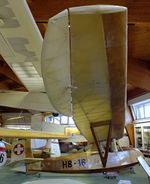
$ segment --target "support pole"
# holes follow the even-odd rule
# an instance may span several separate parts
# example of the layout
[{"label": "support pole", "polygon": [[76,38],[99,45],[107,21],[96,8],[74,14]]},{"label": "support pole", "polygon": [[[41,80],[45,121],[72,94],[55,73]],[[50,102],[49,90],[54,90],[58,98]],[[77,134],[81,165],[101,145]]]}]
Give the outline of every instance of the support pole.
[{"label": "support pole", "polygon": [[[91,126],[90,126],[92,133],[93,136],[98,150],[102,163],[103,167],[107,167],[106,166],[108,155],[109,149],[111,141],[112,126],[111,122],[98,122],[94,123],[91,123]],[[94,128],[97,127],[104,126],[107,125],[109,126],[108,131],[108,133],[106,142],[106,146],[104,156],[103,154],[100,147],[99,141],[95,133]]]}]

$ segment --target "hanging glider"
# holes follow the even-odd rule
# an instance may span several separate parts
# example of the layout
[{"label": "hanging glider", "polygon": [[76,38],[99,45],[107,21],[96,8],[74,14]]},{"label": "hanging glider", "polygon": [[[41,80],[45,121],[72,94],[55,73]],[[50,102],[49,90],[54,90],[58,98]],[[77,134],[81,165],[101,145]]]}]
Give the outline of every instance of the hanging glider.
[{"label": "hanging glider", "polygon": [[[2,56],[8,64],[25,86],[29,92],[15,92],[0,94],[0,99],[5,98],[2,102],[4,106],[9,106],[9,102],[6,100],[8,95],[11,102],[11,107],[32,109],[37,111],[41,107],[42,111],[46,111],[59,112],[65,115],[73,117],[80,131],[90,143],[96,143],[98,152],[82,153],[66,157],[62,157],[55,159],[50,158],[43,161],[41,170],[50,171],[50,168],[47,167],[46,163],[53,164],[51,171],[57,171],[61,172],[66,171],[77,172],[78,168],[82,172],[98,172],[114,168],[117,169],[137,163],[136,157],[142,154],[136,150],[113,153],[108,152],[110,143],[113,138],[118,139],[122,137],[123,133],[125,118],[126,86],[126,61],[127,29],[126,14],[127,10],[125,7],[106,5],[90,6],[74,8],[69,8],[65,10],[49,20],[48,28],[44,40],[44,44],[42,38],[25,0],[3,0],[1,3],[1,11],[2,17],[0,21],[0,52]],[[11,132],[6,131],[1,130],[0,135],[14,137],[21,134]],[[106,144],[105,154],[102,153],[100,145],[105,140]],[[45,101],[40,107],[40,96]],[[32,135],[36,132],[31,132],[27,137],[32,139]],[[42,72],[41,69],[41,59],[39,58],[42,50]],[[48,138],[52,138],[52,135],[43,133]],[[55,166],[61,164],[60,170]],[[129,162],[123,163],[127,157]],[[42,135],[37,132],[35,137]],[[118,162],[114,160],[120,156]],[[16,103],[17,95],[19,97]],[[72,168],[69,167],[72,162]],[[134,154],[134,158],[130,156]],[[111,161],[115,164],[114,166]]]},{"label": "hanging glider", "polygon": [[[42,74],[47,94],[55,109],[59,112],[65,115],[72,115],[80,131],[90,143],[96,143],[100,156],[105,167],[108,155],[108,151],[111,139],[118,139],[123,136],[125,117],[126,89],[126,82],[127,44],[127,10],[125,7],[105,5],[98,5],[96,6],[86,6],[67,9],[50,19],[48,25],[43,44],[42,53]],[[102,155],[99,142],[106,141],[106,146],[105,155]]]}]

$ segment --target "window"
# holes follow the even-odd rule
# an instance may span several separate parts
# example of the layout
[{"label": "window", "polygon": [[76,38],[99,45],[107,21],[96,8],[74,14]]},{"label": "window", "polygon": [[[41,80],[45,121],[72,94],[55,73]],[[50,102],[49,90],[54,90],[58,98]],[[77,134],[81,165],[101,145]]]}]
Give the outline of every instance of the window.
[{"label": "window", "polygon": [[61,115],[61,119],[60,124],[65,125],[71,126],[75,126],[75,124],[73,118],[71,117]]},{"label": "window", "polygon": [[60,114],[61,115],[56,116],[58,117],[51,116],[53,115],[49,116],[46,116],[45,118],[45,122],[59,124],[71,126],[75,126],[75,125],[74,121],[72,117],[65,116]]},{"label": "window", "polygon": [[66,116],[61,115],[61,120],[60,124],[67,125],[68,125],[68,119],[70,119]]},{"label": "window", "polygon": [[132,111],[135,118],[135,120],[146,119],[146,118],[150,118],[150,99],[137,103],[131,105]]}]

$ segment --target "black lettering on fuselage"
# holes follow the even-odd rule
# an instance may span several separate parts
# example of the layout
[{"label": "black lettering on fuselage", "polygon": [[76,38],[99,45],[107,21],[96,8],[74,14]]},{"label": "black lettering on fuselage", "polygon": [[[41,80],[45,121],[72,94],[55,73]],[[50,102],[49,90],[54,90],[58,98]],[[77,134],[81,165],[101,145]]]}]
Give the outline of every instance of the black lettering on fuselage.
[{"label": "black lettering on fuselage", "polygon": [[0,156],[0,163],[3,163],[4,159],[4,155],[5,157],[4,153],[1,153]]},{"label": "black lettering on fuselage", "polygon": [[70,160],[66,160],[68,161],[62,161],[63,168],[71,168],[72,166],[72,161]]}]

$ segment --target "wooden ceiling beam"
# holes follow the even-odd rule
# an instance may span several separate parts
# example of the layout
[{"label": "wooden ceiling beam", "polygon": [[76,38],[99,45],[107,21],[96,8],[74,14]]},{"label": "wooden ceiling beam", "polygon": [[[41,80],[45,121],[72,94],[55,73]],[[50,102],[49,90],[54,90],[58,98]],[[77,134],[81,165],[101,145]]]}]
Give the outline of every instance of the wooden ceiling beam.
[{"label": "wooden ceiling beam", "polygon": [[149,92],[150,92],[150,72],[149,68],[145,65],[144,61],[137,60],[133,59],[129,59],[128,66],[128,80],[127,78],[128,83],[138,88],[140,88]]},{"label": "wooden ceiling beam", "polygon": [[148,92],[143,89],[139,88],[137,88],[137,87],[133,89],[128,91],[127,94],[127,100],[130,100],[134,98],[138,97],[147,93]]},{"label": "wooden ceiling beam", "polygon": [[126,6],[128,9],[128,18],[129,22],[149,22],[150,20],[150,1],[144,0],[137,0],[139,1],[131,0],[91,0],[93,1],[89,0],[55,0],[35,0],[33,1],[31,0],[26,1],[28,2],[30,8],[33,15],[36,20],[47,20],[51,17],[55,15],[60,12],[69,7],[79,6],[90,5],[102,4]]}]

